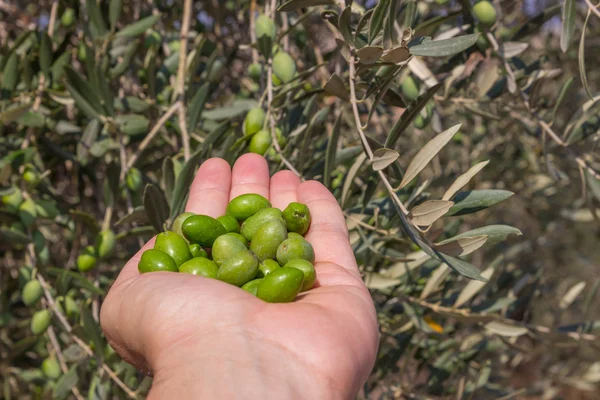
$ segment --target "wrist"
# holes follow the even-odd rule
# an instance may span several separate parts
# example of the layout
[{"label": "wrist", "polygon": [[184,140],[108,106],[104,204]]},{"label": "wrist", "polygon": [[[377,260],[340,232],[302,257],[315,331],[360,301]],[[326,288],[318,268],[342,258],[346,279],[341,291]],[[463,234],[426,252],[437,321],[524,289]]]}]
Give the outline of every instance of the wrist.
[{"label": "wrist", "polygon": [[284,400],[309,398],[313,400],[346,398],[342,391],[333,390],[325,379],[321,377],[314,367],[307,365],[305,361],[291,354],[285,349],[276,344],[271,345],[249,335],[240,333],[219,333],[218,338],[204,339],[193,338],[170,348],[157,358],[153,385],[148,399],[179,398],[183,399],[194,398],[202,399],[223,398],[259,398]]}]

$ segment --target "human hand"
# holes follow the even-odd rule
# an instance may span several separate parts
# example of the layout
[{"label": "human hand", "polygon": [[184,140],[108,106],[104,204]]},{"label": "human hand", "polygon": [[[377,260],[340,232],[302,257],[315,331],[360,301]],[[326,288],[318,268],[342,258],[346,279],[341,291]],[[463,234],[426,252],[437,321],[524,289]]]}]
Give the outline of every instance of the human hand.
[{"label": "human hand", "polygon": [[302,182],[290,171],[280,171],[270,178],[267,164],[263,157],[248,153],[237,161],[232,170],[223,159],[211,159],[202,164],[192,185],[186,211],[217,217],[224,214],[229,200],[244,193],[257,193],[269,199],[273,206],[283,210],[290,202],[297,201],[308,205],[313,221],[305,238],[313,245],[316,258],[317,283],[314,288],[301,294],[293,303],[281,304],[266,303],[247,292],[220,281],[187,274],[157,272],[140,275],[136,267],[143,251],[153,246],[153,238],[126,264],[104,301],[101,312],[101,324],[110,344],[120,356],[140,370],[152,372],[155,378],[148,398],[195,398],[331,399],[354,398],[373,367],[378,345],[378,326],[373,302],[360,276],[349,241],[344,216],[335,198],[323,185],[314,181]]}]

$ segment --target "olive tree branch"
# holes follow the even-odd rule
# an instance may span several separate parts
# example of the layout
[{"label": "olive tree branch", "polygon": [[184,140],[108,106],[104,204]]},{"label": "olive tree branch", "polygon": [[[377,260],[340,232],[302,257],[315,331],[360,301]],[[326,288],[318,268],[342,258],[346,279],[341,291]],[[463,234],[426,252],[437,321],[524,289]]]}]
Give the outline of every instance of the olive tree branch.
[{"label": "olive tree branch", "polygon": [[[368,142],[365,134],[362,128],[356,95],[355,84],[356,75],[355,64],[355,56],[353,48],[349,63],[349,77],[350,97],[356,128],[368,158],[372,162],[374,157],[373,152]],[[396,203],[404,215],[400,217],[403,217],[407,215],[408,211],[394,190],[388,179],[382,171],[378,171],[378,174],[395,203]]]},{"label": "olive tree branch", "polygon": [[192,7],[192,0],[184,0],[184,7],[183,16],[181,21],[180,40],[181,45],[179,55],[179,60],[177,78],[177,84],[175,90],[176,103],[179,103],[178,112],[179,125],[181,133],[184,150],[184,159],[188,160],[190,156],[190,142],[187,122],[185,102],[185,76],[187,60],[188,37]]},{"label": "olive tree branch", "polygon": [[[55,352],[61,369],[63,373],[68,373],[68,367],[65,361],[58,341],[56,335],[52,326],[50,326],[47,331],[49,339],[53,348]],[[79,400],[84,400],[84,398],[79,391],[78,387],[74,386],[71,390],[74,396]]]}]

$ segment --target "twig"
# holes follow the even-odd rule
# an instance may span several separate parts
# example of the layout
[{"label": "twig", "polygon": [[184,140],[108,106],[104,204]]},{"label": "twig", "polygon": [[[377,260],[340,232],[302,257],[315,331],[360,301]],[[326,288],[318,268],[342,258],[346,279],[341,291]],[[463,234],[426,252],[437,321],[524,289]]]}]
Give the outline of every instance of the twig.
[{"label": "twig", "polygon": [[[272,57],[270,57],[268,61],[267,72],[267,102],[270,131],[272,140],[272,144],[285,166],[302,180],[304,180],[302,176],[289,160],[284,156],[277,140],[276,133],[275,120],[272,107],[273,93],[273,84],[272,77],[273,73],[272,64]],[[269,10],[269,15],[273,20],[276,6],[276,0],[271,0],[271,4]],[[267,1],[268,6],[268,0]]]},{"label": "twig", "polygon": [[[350,97],[356,127],[366,153],[371,162],[373,159],[373,152],[367,140],[361,124],[356,95],[355,86],[356,71],[355,70],[355,56],[353,52],[350,58],[349,63],[349,75]],[[383,171],[378,171],[378,175],[379,175],[391,196],[403,213],[407,216],[408,211],[402,202],[396,194],[392,186]]]},{"label": "twig", "polygon": [[588,6],[589,10],[590,10],[600,18],[600,12],[598,9],[598,8],[600,5],[600,4],[595,6],[592,4],[590,0],[585,0],[585,1]]},{"label": "twig", "polygon": [[[49,339],[55,352],[61,369],[64,373],[68,373],[68,367],[65,361],[53,327],[51,325],[47,331]],[[75,386],[71,388],[71,390],[74,396],[79,400],[84,400],[84,398],[81,394],[78,388]]]},{"label": "twig", "polygon": [[180,33],[180,40],[181,44],[179,56],[178,74],[177,75],[176,100],[179,104],[178,112],[179,122],[184,150],[184,159],[188,160],[190,156],[190,143],[188,130],[186,120],[186,112],[184,91],[185,87],[185,77],[187,58],[188,37],[192,7],[192,0],[184,0],[184,11],[182,19],[182,23]]},{"label": "twig", "polygon": [[176,102],[170,106],[170,107],[157,122],[156,124],[140,144],[135,152],[129,160],[127,164],[127,170],[131,169],[143,151],[157,134],[164,125],[177,111],[180,106],[180,102]]},{"label": "twig", "polygon": [[[256,0],[251,0],[250,7],[250,33],[251,43],[256,43],[257,39],[256,36],[255,27],[255,23],[256,17],[255,19],[256,9]],[[251,46],[252,62],[257,64],[258,60],[258,52],[256,48],[252,47]]]}]

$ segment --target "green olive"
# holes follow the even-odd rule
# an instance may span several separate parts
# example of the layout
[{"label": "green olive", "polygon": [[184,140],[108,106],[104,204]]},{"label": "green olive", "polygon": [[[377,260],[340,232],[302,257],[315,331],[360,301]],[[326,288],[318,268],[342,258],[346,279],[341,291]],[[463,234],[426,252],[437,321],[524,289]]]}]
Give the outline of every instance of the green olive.
[{"label": "green olive", "polygon": [[294,77],[296,73],[296,65],[294,60],[288,53],[281,51],[276,54],[273,58],[272,65],[273,72],[278,79],[285,83],[291,81]]},{"label": "green olive", "polygon": [[258,269],[258,261],[254,254],[249,250],[245,250],[236,253],[224,261],[224,262],[219,269],[217,275],[217,279],[231,284],[240,287],[251,280],[256,276]]},{"label": "green olive", "polygon": [[293,301],[300,292],[303,285],[304,276],[303,272],[295,268],[283,267],[267,275],[259,285],[257,293],[257,297],[265,301],[272,303],[287,303]]},{"label": "green olive", "polygon": [[256,37],[259,39],[264,36],[270,37],[272,41],[275,40],[276,34],[276,26],[274,21],[266,15],[260,15],[255,22],[255,29]]},{"label": "green olive", "polygon": [[242,241],[235,237],[230,235],[222,235],[215,240],[213,244],[212,251],[212,257],[214,261],[218,266],[222,265],[224,261],[238,252],[247,250],[246,244],[246,240]]},{"label": "green olive", "polygon": [[190,242],[199,244],[203,247],[212,247],[213,244],[216,238],[226,233],[225,229],[221,223],[212,217],[205,215],[194,215],[187,218],[183,224],[182,229],[184,235]]},{"label": "green olive", "polygon": [[280,264],[276,261],[271,259],[267,259],[262,261],[259,263],[259,270],[257,276],[258,278],[262,278],[268,275],[274,271],[279,269],[281,268]]},{"label": "green olive", "polygon": [[242,286],[241,288],[246,291],[256,296],[257,295],[258,287],[263,280],[264,279],[253,279]]},{"label": "green olive", "polygon": [[184,212],[177,217],[172,224],[171,228],[171,232],[172,231],[178,234],[183,237],[184,237],[184,235],[182,231],[182,227],[184,222],[187,218],[192,216],[196,214],[189,212]]},{"label": "green olive", "polygon": [[295,268],[303,272],[304,276],[304,279],[301,291],[305,291],[311,289],[314,285],[316,281],[316,271],[312,263],[306,260],[302,259],[294,259],[285,264],[284,267],[289,268]]},{"label": "green olive", "polygon": [[247,241],[246,238],[239,233],[231,232],[227,233],[226,232],[225,236],[229,236],[237,238],[239,240],[247,246],[249,245],[248,239]]},{"label": "green olive", "polygon": [[279,264],[283,266],[292,260],[299,259],[307,260],[313,264],[315,260],[315,256],[313,248],[311,244],[303,238],[288,238],[279,245],[276,256]]},{"label": "green olive", "polygon": [[61,25],[67,28],[73,25],[73,24],[75,20],[75,13],[73,9],[71,8],[67,8],[64,12],[61,17]]},{"label": "green olive", "polygon": [[18,212],[19,208],[23,202],[23,198],[21,192],[18,188],[14,187],[10,193],[2,196],[2,203],[6,206],[9,211],[14,212]]},{"label": "green olive", "polygon": [[254,134],[263,128],[264,123],[265,119],[265,111],[261,108],[254,108],[249,110],[245,117],[244,126],[244,130],[246,137]]},{"label": "green olive", "polygon": [[248,149],[251,153],[255,153],[260,155],[264,155],[267,151],[271,145],[272,141],[271,135],[269,131],[263,129],[254,134],[251,138],[249,144]]},{"label": "green olive", "polygon": [[415,119],[413,123],[415,127],[419,129],[423,129],[428,125],[429,121],[428,119],[419,114]]},{"label": "green olive", "polygon": [[136,192],[141,188],[142,184],[142,175],[139,169],[138,169],[134,167],[128,170],[126,177],[126,184],[128,189],[133,192]]},{"label": "green olive", "polygon": [[50,357],[43,360],[41,366],[43,372],[46,377],[53,380],[57,379],[61,376],[62,372],[59,363],[55,357]]},{"label": "green olive", "polygon": [[23,180],[30,185],[33,186],[38,184],[40,180],[39,174],[33,169],[29,168],[24,171],[23,176]]},{"label": "green olive", "polygon": [[79,306],[78,306],[76,301],[70,296],[66,296],[64,301],[65,305],[65,307],[66,315],[71,318],[76,316],[79,315]]},{"label": "green olive", "polygon": [[82,253],[78,256],[77,261],[77,267],[79,271],[84,272],[88,272],[96,266],[97,260],[95,253],[95,249],[91,246],[87,246]]},{"label": "green olive", "polygon": [[244,221],[241,227],[240,233],[249,241],[251,241],[258,230],[261,227],[266,223],[274,220],[278,220],[284,222],[282,213],[279,209],[275,208],[266,208],[259,211],[255,214]]},{"label": "green olive", "polygon": [[227,207],[227,214],[232,216],[241,222],[247,219],[263,209],[271,207],[271,203],[264,197],[258,194],[243,194],[231,200]]},{"label": "green olive", "polygon": [[279,245],[287,238],[287,231],[284,223],[277,220],[273,220],[262,225],[256,232],[250,245],[250,248],[260,261],[267,259],[275,259]]},{"label": "green olive", "polygon": [[30,306],[35,305],[41,298],[43,294],[43,290],[41,285],[38,280],[31,280],[25,284],[22,290],[22,299],[26,306]]},{"label": "green olive", "polygon": [[497,13],[493,5],[487,0],[484,0],[477,3],[473,6],[473,12],[476,18],[483,26],[487,27],[491,27],[496,23],[497,17]]},{"label": "green olive", "polygon": [[240,233],[240,225],[238,221],[233,217],[229,215],[224,215],[217,218],[217,220],[222,224],[226,231],[228,233],[232,232],[236,233]]},{"label": "green olive", "polygon": [[163,232],[157,235],[154,247],[154,249],[159,250],[169,255],[175,262],[178,267],[185,262],[192,258],[188,245],[184,238],[174,232],[166,231],[168,232]]},{"label": "green olive", "polygon": [[197,257],[189,260],[182,264],[179,268],[179,272],[183,273],[187,273],[199,276],[210,278],[216,278],[217,276],[218,268],[217,264],[213,261],[203,257]]},{"label": "green olive", "polygon": [[255,81],[259,81],[262,73],[262,68],[261,64],[257,63],[252,63],[248,68],[247,73],[249,77]]},{"label": "green olive", "polygon": [[190,254],[191,254],[193,258],[200,257],[208,258],[208,253],[198,244],[190,244],[189,247]]},{"label": "green olive", "polygon": [[19,284],[22,288],[23,287],[27,284],[27,282],[31,281],[32,275],[32,268],[28,266],[26,266],[24,267],[19,268],[18,273],[18,278]]},{"label": "green olive", "polygon": [[271,75],[272,81],[272,83],[274,87],[277,87],[281,85],[282,83],[282,82],[274,73]]},{"label": "green olive", "polygon": [[286,223],[289,232],[295,232],[304,235],[308,230],[310,226],[311,220],[311,214],[309,208],[304,204],[296,202],[292,202],[287,206],[283,212],[283,217]]},{"label": "green olive", "polygon": [[116,238],[115,237],[115,233],[111,230],[106,230],[101,232],[97,238],[96,247],[97,253],[100,259],[105,259],[110,257],[114,251]]},{"label": "green olive", "polygon": [[80,62],[85,62],[87,59],[87,51],[85,45],[81,41],[78,47],[78,53],[77,51],[78,58]]},{"label": "green olive", "polygon": [[151,31],[148,31],[144,39],[144,46],[147,48],[154,46],[158,46],[161,45],[162,41],[162,36],[158,32],[154,30],[149,30]]},{"label": "green olive", "polygon": [[161,271],[174,272],[178,272],[177,265],[171,256],[159,250],[155,249],[147,249],[142,255],[138,264],[138,269],[140,273],[157,272]]},{"label": "green olive", "polygon": [[24,226],[28,227],[32,226],[35,221],[37,217],[37,211],[35,202],[31,198],[28,198],[20,205],[19,210],[19,215],[22,222]]},{"label": "green olive", "polygon": [[416,82],[412,77],[413,76],[407,75],[403,80],[401,85],[401,89],[402,93],[406,99],[410,102],[414,100],[418,97],[419,93],[419,89]]},{"label": "green olive", "polygon": [[296,238],[303,239],[304,239],[304,236],[299,234],[300,233],[292,232],[288,232],[288,239]]},{"label": "green olive", "polygon": [[49,326],[51,322],[53,314],[50,310],[45,309],[35,312],[32,317],[30,327],[31,330],[34,335],[39,335],[45,332]]}]

